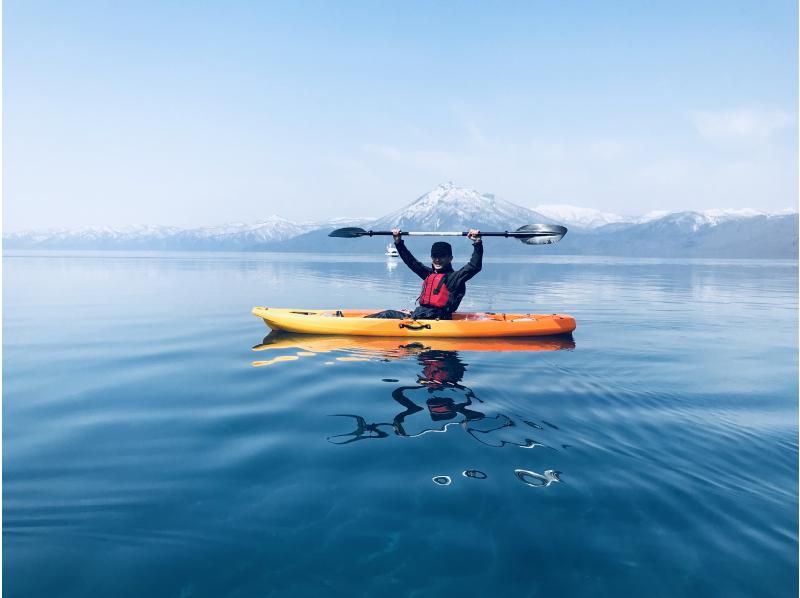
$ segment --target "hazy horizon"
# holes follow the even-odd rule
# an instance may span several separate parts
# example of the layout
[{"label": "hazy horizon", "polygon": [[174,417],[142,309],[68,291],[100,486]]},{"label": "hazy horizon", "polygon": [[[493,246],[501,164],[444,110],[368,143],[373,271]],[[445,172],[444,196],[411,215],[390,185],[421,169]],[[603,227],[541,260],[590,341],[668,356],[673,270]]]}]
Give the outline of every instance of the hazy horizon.
[{"label": "hazy horizon", "polygon": [[169,5],[157,2],[116,5],[88,1],[75,5],[11,1],[4,3],[4,232],[95,226],[161,225],[185,228],[260,221],[274,214],[298,223],[346,217],[379,217],[408,204],[446,180],[526,207],[565,204],[633,217],[660,210],[752,209],[768,213],[797,208],[797,3],[742,2],[718,7],[685,2],[662,5],[510,5],[501,10],[478,4],[411,2],[398,7],[366,3],[328,4],[321,2]]}]

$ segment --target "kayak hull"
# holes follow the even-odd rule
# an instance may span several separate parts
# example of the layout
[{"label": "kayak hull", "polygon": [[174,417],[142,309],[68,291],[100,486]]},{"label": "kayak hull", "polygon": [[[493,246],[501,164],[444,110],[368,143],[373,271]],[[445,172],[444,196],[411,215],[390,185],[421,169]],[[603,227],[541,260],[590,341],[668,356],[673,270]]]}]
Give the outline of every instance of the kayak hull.
[{"label": "kayak hull", "polygon": [[305,334],[359,336],[404,337],[420,338],[433,337],[459,338],[463,337],[484,338],[549,336],[568,334],[576,329],[575,318],[565,314],[525,314],[455,313],[452,320],[411,320],[364,318],[377,310],[311,310],[256,307],[252,311],[253,315],[262,318],[268,327],[274,330]]}]

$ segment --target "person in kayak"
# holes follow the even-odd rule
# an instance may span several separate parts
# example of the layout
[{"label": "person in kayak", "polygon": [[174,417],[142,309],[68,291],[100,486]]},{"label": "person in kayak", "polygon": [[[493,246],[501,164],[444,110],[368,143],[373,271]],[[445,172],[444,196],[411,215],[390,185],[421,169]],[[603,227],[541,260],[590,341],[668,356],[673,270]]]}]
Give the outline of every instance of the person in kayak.
[{"label": "person in kayak", "polygon": [[458,270],[454,270],[451,264],[453,255],[451,245],[446,242],[434,242],[431,248],[431,267],[425,266],[415,258],[405,245],[399,228],[393,228],[392,232],[395,246],[403,262],[423,280],[422,291],[418,299],[419,305],[413,312],[394,310],[387,310],[366,316],[372,318],[443,320],[450,320],[467,292],[465,283],[482,270],[483,247],[480,231],[474,228],[469,231],[467,237],[473,244],[473,253],[468,263]]}]

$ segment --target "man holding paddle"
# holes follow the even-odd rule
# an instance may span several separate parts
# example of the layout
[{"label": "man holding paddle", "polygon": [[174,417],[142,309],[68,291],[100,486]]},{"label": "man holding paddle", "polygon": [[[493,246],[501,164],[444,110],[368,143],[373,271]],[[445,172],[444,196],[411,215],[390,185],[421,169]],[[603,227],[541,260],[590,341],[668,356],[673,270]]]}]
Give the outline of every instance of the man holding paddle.
[{"label": "man holding paddle", "polygon": [[414,257],[405,245],[400,228],[394,228],[391,232],[399,255],[405,264],[423,280],[422,291],[418,299],[420,305],[411,313],[395,310],[388,310],[366,316],[370,318],[414,319],[433,320],[449,320],[458,307],[466,292],[466,282],[478,273],[482,267],[483,246],[480,231],[472,228],[466,235],[473,244],[473,253],[468,263],[457,271],[452,268],[452,249],[449,243],[440,241],[433,244],[431,248],[431,267],[425,266]]},{"label": "man holding paddle", "polygon": [[[554,224],[527,224],[513,231],[482,232],[474,228],[466,232],[445,232],[441,231],[407,232],[395,228],[390,231],[365,230],[358,227],[348,227],[337,229],[329,233],[329,237],[344,238],[356,238],[368,236],[392,235],[399,255],[407,266],[423,279],[423,286],[419,301],[420,305],[413,312],[393,310],[388,310],[365,316],[371,318],[406,319],[430,319],[451,320],[466,291],[465,282],[471,278],[481,270],[483,253],[482,236],[515,238],[527,245],[542,245],[557,243],[568,232],[565,227]],[[418,262],[403,243],[402,236],[465,236],[473,242],[473,254],[468,264],[456,271],[451,267],[452,255],[451,245],[444,242],[435,242],[431,249],[431,268]]]}]

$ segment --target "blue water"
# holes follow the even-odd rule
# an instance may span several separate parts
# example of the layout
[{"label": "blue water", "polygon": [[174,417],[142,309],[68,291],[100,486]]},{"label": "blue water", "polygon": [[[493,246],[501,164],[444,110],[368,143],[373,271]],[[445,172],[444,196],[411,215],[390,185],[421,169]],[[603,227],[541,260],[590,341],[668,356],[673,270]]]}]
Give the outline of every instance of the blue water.
[{"label": "blue water", "polygon": [[534,248],[530,259],[490,260],[470,285],[464,310],[565,312],[578,318],[573,342],[540,344],[499,352],[419,346],[263,346],[267,328],[248,312],[252,306],[401,308],[410,306],[419,282],[403,267],[378,257],[254,254],[10,254],[4,258],[3,447],[3,590],[5,596],[699,596],[796,596],[798,591],[798,282],[796,262],[633,260],[550,257]]}]

